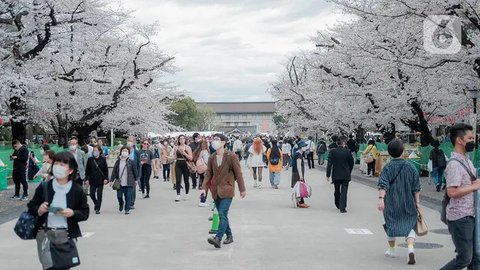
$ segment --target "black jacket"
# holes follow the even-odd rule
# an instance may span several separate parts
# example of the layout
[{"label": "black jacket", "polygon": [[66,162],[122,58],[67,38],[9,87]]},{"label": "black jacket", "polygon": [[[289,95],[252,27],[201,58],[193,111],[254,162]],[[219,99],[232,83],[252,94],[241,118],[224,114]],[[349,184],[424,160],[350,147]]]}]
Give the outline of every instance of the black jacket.
[{"label": "black jacket", "polygon": [[[82,236],[78,222],[87,220],[89,216],[89,206],[87,202],[87,198],[84,192],[82,187],[74,182],[69,192],[66,196],[67,198],[67,208],[73,209],[74,215],[67,219],[68,229],[68,234],[70,238],[77,238]],[[28,210],[31,215],[38,216],[38,209],[40,205],[44,202],[44,195],[43,184],[40,184],[37,188],[34,196],[28,204]],[[49,205],[52,202],[55,192],[53,189],[52,181],[55,180],[51,180],[47,182],[48,194],[48,201]],[[37,224],[37,228],[42,227],[45,223],[45,218],[48,213],[46,213],[38,218]]]},{"label": "black jacket", "polygon": [[330,150],[328,157],[327,170],[327,177],[332,177],[332,181],[342,180],[346,180],[351,181],[351,173],[354,166],[354,161],[351,153],[348,148],[338,147],[340,148],[335,148]]},{"label": "black jacket", "polygon": [[106,160],[103,156],[101,156],[97,159],[93,158],[95,157],[90,157],[87,162],[86,166],[86,170],[85,179],[89,181],[90,185],[103,185],[104,180],[108,180],[109,179],[108,174],[108,168]]},{"label": "black jacket", "polygon": [[22,146],[19,150],[15,150],[12,155],[13,156],[17,156],[17,158],[13,160],[13,169],[16,170],[26,170],[27,163],[29,156],[29,152],[26,146],[22,145]]}]

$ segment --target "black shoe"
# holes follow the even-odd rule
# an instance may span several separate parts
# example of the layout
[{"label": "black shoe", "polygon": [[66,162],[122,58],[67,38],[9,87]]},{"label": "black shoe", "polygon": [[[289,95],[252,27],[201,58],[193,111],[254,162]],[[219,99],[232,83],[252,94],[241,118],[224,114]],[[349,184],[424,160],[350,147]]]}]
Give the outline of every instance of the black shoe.
[{"label": "black shoe", "polygon": [[347,210],[343,209],[344,210],[340,210],[340,213],[347,213]]},{"label": "black shoe", "polygon": [[151,198],[149,197],[151,196],[148,195],[144,196],[144,199]]},{"label": "black shoe", "polygon": [[132,205],[130,208],[130,210],[134,210],[136,208]]},{"label": "black shoe", "polygon": [[234,236],[227,236],[225,240],[223,242],[224,245],[226,245],[230,244],[234,242],[233,237]]},{"label": "black shoe", "polygon": [[193,186],[192,189],[196,189],[196,186]]},{"label": "black shoe", "polygon": [[440,190],[444,191],[446,188],[446,184],[443,184],[442,189]]},{"label": "black shoe", "polygon": [[120,205],[119,207],[119,211],[122,212],[124,208],[123,205]]},{"label": "black shoe", "polygon": [[440,192],[442,187],[440,186],[442,185],[437,185],[436,187],[436,191],[439,192]]},{"label": "black shoe", "polygon": [[213,221],[213,217],[209,217],[208,220],[209,221]]},{"label": "black shoe", "polygon": [[96,209],[95,214],[100,214],[100,212],[101,211],[97,210]]},{"label": "black shoe", "polygon": [[129,211],[125,211],[125,215],[129,215]]},{"label": "black shoe", "polygon": [[208,243],[212,245],[216,248],[221,248],[221,244],[219,239],[216,236],[208,239]]},{"label": "black shoe", "polygon": [[413,253],[409,253],[408,265],[414,265],[416,262],[415,253],[411,252]]}]

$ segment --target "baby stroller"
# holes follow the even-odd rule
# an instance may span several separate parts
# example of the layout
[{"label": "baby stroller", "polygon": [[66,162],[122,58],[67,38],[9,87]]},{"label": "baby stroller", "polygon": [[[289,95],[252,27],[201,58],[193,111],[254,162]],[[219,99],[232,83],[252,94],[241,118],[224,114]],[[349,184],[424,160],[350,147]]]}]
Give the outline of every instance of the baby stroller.
[{"label": "baby stroller", "polygon": [[312,188],[307,184],[306,184],[304,180],[299,180],[295,185],[292,190],[291,199],[292,197],[292,202],[294,206],[296,209],[298,204],[301,200],[302,199],[311,197],[312,193]]}]

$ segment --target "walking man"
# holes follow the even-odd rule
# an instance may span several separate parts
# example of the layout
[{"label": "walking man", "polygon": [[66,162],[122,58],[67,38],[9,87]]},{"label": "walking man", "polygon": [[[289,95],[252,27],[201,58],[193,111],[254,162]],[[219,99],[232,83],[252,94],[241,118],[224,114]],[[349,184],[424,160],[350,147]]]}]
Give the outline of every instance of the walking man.
[{"label": "walking man", "polygon": [[70,152],[74,157],[77,163],[78,167],[78,171],[77,176],[75,180],[76,183],[83,187],[83,182],[85,179],[85,173],[86,163],[88,159],[88,158],[84,151],[79,148],[78,141],[76,138],[72,138],[69,142],[69,148]]},{"label": "walking man", "polygon": [[335,206],[339,209],[341,213],[346,213],[347,201],[347,195],[349,183],[351,180],[351,173],[354,165],[354,161],[350,151],[346,146],[347,137],[341,135],[338,140],[338,148],[331,149],[328,156],[327,171],[326,173],[327,181],[330,182],[330,177],[332,177],[332,181],[335,189],[334,194],[334,200]]},{"label": "walking man", "polygon": [[451,155],[451,158],[447,165],[445,179],[446,177],[447,194],[450,200],[446,208],[446,217],[449,231],[456,249],[457,256],[440,270],[458,270],[466,268],[470,270],[480,269],[480,258],[476,254],[474,246],[475,216],[474,192],[480,188],[480,182],[476,176],[476,169],[466,154],[467,152],[471,152],[475,149],[475,145],[473,127],[469,125],[461,123],[455,125],[450,128],[450,133],[451,141],[454,146],[454,150]]},{"label": "walking man", "polygon": [[226,234],[226,238],[222,244],[231,244],[233,241],[233,235],[229,224],[228,213],[233,198],[235,194],[235,189],[234,182],[237,181],[237,184],[240,191],[240,195],[242,199],[246,196],[246,190],[239,160],[235,154],[229,151],[225,150],[225,145],[228,139],[224,134],[215,134],[211,145],[216,152],[209,157],[205,179],[202,185],[201,196],[205,196],[205,189],[210,188],[212,196],[215,202],[215,206],[219,214],[219,227],[216,236],[208,239],[208,242],[216,248],[221,248],[221,241],[225,233]]},{"label": "walking man", "polygon": [[[29,152],[26,146],[22,145],[19,140],[14,140],[12,144],[14,149],[13,153],[10,157],[13,161],[13,170],[12,175],[13,181],[15,185],[15,193],[12,199],[23,200],[28,200],[28,186],[26,173],[27,167],[27,163],[29,156]],[[24,196],[20,197],[20,188],[21,184],[23,188],[23,195]]]},{"label": "walking man", "polygon": [[316,148],[315,150],[315,145],[313,141],[311,136],[309,136],[307,141],[306,142],[307,148],[306,152],[305,152],[309,169],[314,169],[314,155]]}]

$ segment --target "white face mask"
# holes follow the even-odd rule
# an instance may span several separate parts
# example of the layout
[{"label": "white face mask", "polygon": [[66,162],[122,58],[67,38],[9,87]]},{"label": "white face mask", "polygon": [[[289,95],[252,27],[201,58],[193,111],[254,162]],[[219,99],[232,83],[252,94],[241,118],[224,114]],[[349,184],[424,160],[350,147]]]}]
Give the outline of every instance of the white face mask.
[{"label": "white face mask", "polygon": [[127,145],[128,147],[132,147],[133,146],[133,142],[129,142],[131,141],[127,142]]},{"label": "white face mask", "polygon": [[129,157],[129,152],[127,151],[122,151],[121,153],[122,157],[127,158],[125,157]]},{"label": "white face mask", "polygon": [[309,148],[305,146],[305,147],[300,148],[303,150],[301,151],[305,151]]},{"label": "white face mask", "polygon": [[53,165],[53,170],[52,168],[53,175],[54,175],[56,179],[63,179],[67,177],[68,177],[67,168],[63,166],[59,165]]},{"label": "white face mask", "polygon": [[40,153],[43,155],[45,152],[43,149],[40,149]]},{"label": "white face mask", "polygon": [[212,147],[215,151],[221,148],[222,147],[221,142],[222,141],[212,141],[211,146],[212,144]]},{"label": "white face mask", "polygon": [[72,152],[73,151],[77,149],[77,145],[70,145],[69,148]]}]

